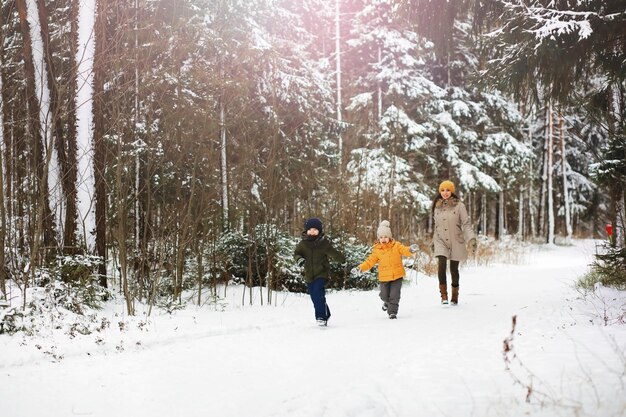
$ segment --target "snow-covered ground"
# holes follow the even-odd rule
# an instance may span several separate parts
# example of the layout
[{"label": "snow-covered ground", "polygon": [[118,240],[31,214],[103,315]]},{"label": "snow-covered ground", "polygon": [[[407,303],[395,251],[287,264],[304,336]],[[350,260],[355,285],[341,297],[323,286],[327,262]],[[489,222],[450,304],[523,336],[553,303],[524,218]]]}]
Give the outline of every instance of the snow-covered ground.
[{"label": "snow-covered ground", "polygon": [[[254,305],[241,306],[241,288],[232,288],[221,304],[201,308],[191,307],[173,314],[157,313],[150,317],[125,317],[123,304],[112,304],[99,313],[111,323],[100,332],[70,338],[65,330],[51,330],[36,337],[0,335],[0,415],[8,417],[83,416],[255,416],[326,417],[441,416],[626,416],[626,294],[604,288],[583,295],[572,285],[585,272],[595,250],[593,241],[576,241],[574,246],[533,248],[522,265],[465,266],[461,272],[460,306],[447,308],[439,305],[437,278],[414,274],[404,285],[398,320],[388,320],[375,291],[329,293],[328,301],[333,314],[327,329],[316,327],[311,303],[307,295],[279,294],[277,306],[260,306],[257,293]],[[506,365],[503,340],[510,336],[509,348]],[[513,315],[518,316],[515,330],[511,336]]]}]

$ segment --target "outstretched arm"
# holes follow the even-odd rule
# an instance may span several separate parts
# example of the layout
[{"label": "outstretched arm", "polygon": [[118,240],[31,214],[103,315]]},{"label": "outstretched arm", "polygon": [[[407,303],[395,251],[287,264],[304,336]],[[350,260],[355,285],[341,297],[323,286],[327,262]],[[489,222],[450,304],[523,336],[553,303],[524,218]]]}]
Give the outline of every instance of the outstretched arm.
[{"label": "outstretched arm", "polygon": [[362,263],[357,267],[363,272],[370,270],[373,266],[377,264],[379,260],[379,258],[373,251],[368,258]]},{"label": "outstretched arm", "polygon": [[408,257],[413,256],[413,252],[411,252],[410,248],[399,243],[399,251],[402,256],[406,256]]}]

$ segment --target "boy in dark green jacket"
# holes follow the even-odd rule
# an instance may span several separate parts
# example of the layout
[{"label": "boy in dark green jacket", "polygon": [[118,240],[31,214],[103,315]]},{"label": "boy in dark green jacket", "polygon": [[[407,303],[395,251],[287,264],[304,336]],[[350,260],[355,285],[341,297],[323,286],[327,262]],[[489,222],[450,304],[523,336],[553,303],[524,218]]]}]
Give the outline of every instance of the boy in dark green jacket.
[{"label": "boy in dark green jacket", "polygon": [[325,285],[329,278],[330,270],[329,257],[340,262],[345,262],[345,256],[332,247],[332,243],[323,235],[323,224],[319,218],[311,218],[306,220],[304,230],[302,234],[302,239],[295,248],[294,255],[297,263],[304,266],[305,278],[308,290],[314,306],[317,323],[321,326],[326,326],[328,320],[331,315],[330,310],[326,302],[325,293]]}]

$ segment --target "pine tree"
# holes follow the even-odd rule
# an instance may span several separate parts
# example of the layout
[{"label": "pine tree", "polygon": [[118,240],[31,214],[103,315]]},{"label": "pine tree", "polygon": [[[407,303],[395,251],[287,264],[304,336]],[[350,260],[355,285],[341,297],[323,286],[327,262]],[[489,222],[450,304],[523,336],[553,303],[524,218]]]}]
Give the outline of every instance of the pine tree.
[{"label": "pine tree", "polygon": [[[583,105],[591,114],[600,115],[605,121],[607,139],[605,157],[607,153],[618,157],[624,153],[624,127],[626,123],[620,100],[615,98],[624,96],[626,76],[623,71],[623,63],[626,58],[626,13],[620,0],[579,2],[566,0],[557,2],[538,0],[530,0],[522,3],[505,0],[491,0],[482,11],[483,23],[490,26],[489,43],[499,53],[483,73],[490,82],[497,82],[520,97],[536,95],[535,82],[539,80],[542,88],[551,99],[556,100],[562,107],[571,104],[580,106],[590,94],[580,95],[581,87],[594,87],[583,82],[592,75],[603,79],[597,92],[605,97],[599,101],[587,101],[586,104],[602,103],[608,111]],[[622,163],[610,167],[605,165],[604,175],[611,178],[611,217],[615,230],[622,230],[625,225],[617,223],[619,218],[624,218],[625,202],[625,182]],[[625,239],[617,239],[621,245],[626,244]]]}]

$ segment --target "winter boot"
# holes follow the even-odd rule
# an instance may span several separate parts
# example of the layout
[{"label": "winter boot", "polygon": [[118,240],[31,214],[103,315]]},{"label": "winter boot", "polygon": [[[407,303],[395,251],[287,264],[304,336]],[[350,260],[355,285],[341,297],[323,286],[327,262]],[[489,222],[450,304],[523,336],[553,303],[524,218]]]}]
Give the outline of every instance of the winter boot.
[{"label": "winter boot", "polygon": [[445,284],[440,284],[439,286],[441,297],[441,304],[443,305],[447,305],[448,303],[447,285]]},{"label": "winter boot", "polygon": [[389,314],[389,319],[396,319],[397,317],[397,315],[395,314]]},{"label": "winter boot", "polygon": [[382,310],[385,311],[389,310],[388,309],[388,305],[385,301],[382,306]]},{"label": "winter boot", "polygon": [[316,322],[317,320],[317,325],[323,327],[327,326],[327,320],[323,319],[317,319]]},{"label": "winter boot", "polygon": [[452,287],[451,304],[453,305],[457,305],[458,303],[459,286],[455,287]]}]

